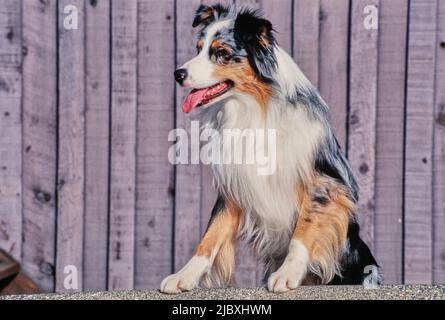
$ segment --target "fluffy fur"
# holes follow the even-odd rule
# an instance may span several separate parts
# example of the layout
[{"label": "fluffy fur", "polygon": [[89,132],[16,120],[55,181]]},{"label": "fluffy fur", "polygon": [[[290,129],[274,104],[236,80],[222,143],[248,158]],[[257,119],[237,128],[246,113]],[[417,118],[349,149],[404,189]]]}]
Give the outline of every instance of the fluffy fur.
[{"label": "fluffy fur", "polygon": [[[236,13],[234,9],[218,5],[199,7],[192,26],[202,28],[197,46],[198,55],[181,67],[183,77],[177,79],[182,85],[198,90],[224,82],[231,87],[229,91],[201,106],[199,117],[204,128],[210,128],[221,134],[225,130],[261,129],[265,130],[274,129],[276,134],[276,171],[269,175],[259,175],[260,166],[256,164],[236,163],[235,158],[246,156],[235,152],[227,153],[226,145],[218,139],[211,140],[215,148],[231,158],[231,164],[213,163],[212,168],[219,197],[212,214],[208,232],[199,245],[216,250],[211,262],[212,266],[202,277],[208,285],[222,285],[230,283],[233,273],[234,239],[244,237],[250,242],[260,260],[265,264],[270,290],[281,291],[294,288],[302,283],[345,283],[360,282],[364,277],[363,272],[356,272],[349,280],[343,277],[353,267],[359,270],[367,264],[377,265],[369,250],[359,237],[355,213],[358,189],[347,161],[340,149],[328,121],[328,107],[321,97],[289,55],[277,45],[273,33],[272,25],[257,12],[246,9]],[[235,233],[220,231],[220,242],[211,241],[212,227],[216,224],[233,223],[227,217],[235,213],[239,216]],[[234,139],[234,150],[245,150],[244,139]],[[202,256],[198,248],[196,256]]]}]

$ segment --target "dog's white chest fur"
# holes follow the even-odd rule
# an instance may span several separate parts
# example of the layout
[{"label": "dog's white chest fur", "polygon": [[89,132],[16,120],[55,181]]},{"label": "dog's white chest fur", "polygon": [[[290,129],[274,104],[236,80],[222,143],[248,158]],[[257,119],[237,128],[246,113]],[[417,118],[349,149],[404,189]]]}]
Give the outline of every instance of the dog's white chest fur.
[{"label": "dog's white chest fur", "polygon": [[[254,151],[267,155],[267,160],[275,162],[275,170],[264,173],[264,163],[237,163],[235,158],[240,156],[235,150],[243,150],[246,154],[253,149],[246,148],[246,139],[232,139],[234,148],[230,149],[221,146],[223,157],[232,159],[221,164],[212,164],[216,185],[220,192],[233,199],[242,206],[244,213],[243,233],[249,238],[258,237],[259,233],[263,234],[290,234],[293,228],[296,217],[297,205],[297,200],[296,190],[299,182],[307,178],[311,171],[315,149],[322,133],[322,129],[319,123],[310,119],[302,107],[287,105],[277,99],[271,99],[267,108],[267,115],[263,114],[259,105],[255,100],[247,96],[236,95],[225,103],[219,114],[218,119],[212,126],[218,130],[223,137],[225,130],[247,130],[264,133],[265,138],[262,142],[258,135],[254,135],[255,143]],[[213,143],[224,143],[215,139]]]}]

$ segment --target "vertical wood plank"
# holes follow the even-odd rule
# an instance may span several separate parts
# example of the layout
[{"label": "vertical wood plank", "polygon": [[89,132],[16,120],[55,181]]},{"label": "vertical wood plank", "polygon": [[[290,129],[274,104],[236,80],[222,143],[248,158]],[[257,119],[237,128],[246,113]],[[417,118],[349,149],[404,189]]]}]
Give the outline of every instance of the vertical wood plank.
[{"label": "vertical wood plank", "polygon": [[[65,267],[69,265],[76,267],[79,281],[78,286],[80,292],[82,288],[83,252],[84,177],[85,108],[85,93],[84,82],[85,78],[84,59],[85,50],[84,43],[85,28],[84,21],[84,0],[60,0],[58,4],[59,23],[58,27],[59,45],[59,102],[58,111],[59,123],[58,130],[59,134],[58,147],[58,197],[56,283],[56,291],[61,292],[67,291],[64,285]],[[79,25],[77,31],[64,28],[64,20],[67,14],[63,11],[67,5],[74,5],[78,10]]]},{"label": "vertical wood plank", "polygon": [[320,35],[319,56],[320,60],[319,71],[319,86],[321,95],[330,107],[331,123],[342,150],[346,150],[347,104],[348,74],[348,68],[347,63],[348,59],[349,7],[349,0],[321,0],[320,5]]},{"label": "vertical wood plank", "polygon": [[434,245],[433,258],[433,283],[437,284],[441,284],[445,283],[445,236],[443,231],[445,230],[445,88],[445,0],[438,0],[437,30],[436,51],[436,65],[435,72],[436,76],[435,95],[435,111],[434,138],[433,181],[433,193],[434,197],[433,210]]},{"label": "vertical wood plank", "polygon": [[13,0],[6,0],[1,2],[0,13],[0,182],[0,247],[7,251],[17,260],[21,261],[22,225],[22,147],[21,124],[22,66],[22,41],[21,36],[22,32],[21,19],[21,3]]},{"label": "vertical wood plank", "polygon": [[110,204],[109,267],[108,290],[129,289],[134,288],[134,258],[135,206],[136,126],[137,100],[137,6],[137,1],[128,1],[112,0],[112,76],[111,117],[112,121],[111,130],[111,149]]},{"label": "vertical wood plank", "polygon": [[106,290],[107,286],[108,206],[109,145],[110,79],[110,0],[104,0],[99,1],[86,1],[86,20],[85,24],[86,36],[86,88],[85,133],[86,137],[85,146],[85,214],[84,237],[84,290]]},{"label": "vertical wood plank", "polygon": [[263,0],[234,0],[234,4],[236,5],[237,11],[241,11],[239,10],[243,8],[248,8],[256,10],[261,8],[261,1]]},{"label": "vertical wood plank", "polygon": [[380,0],[379,13],[379,27],[378,70],[376,140],[375,212],[374,235],[375,253],[378,262],[381,266],[384,273],[384,283],[402,284],[402,255],[403,237],[402,233],[403,203],[404,124],[406,43],[408,2],[404,0]]},{"label": "vertical wood plank", "polygon": [[[201,170],[199,165],[187,164],[176,165],[175,194],[175,222],[174,269],[176,271],[183,267],[193,254],[196,246],[200,239],[200,214]],[[197,0],[190,1],[176,0],[176,62],[178,67],[193,57],[196,53],[195,32],[191,27],[194,15],[201,2]],[[190,136],[190,117],[183,114],[181,110],[181,106],[187,93],[187,89],[184,89],[176,84],[176,128],[186,129]]]},{"label": "vertical wood plank", "polygon": [[378,29],[366,29],[364,23],[364,10],[366,6],[372,5],[378,8],[379,0],[356,0],[352,2],[351,13],[350,67],[349,90],[349,119],[348,154],[352,169],[358,182],[360,189],[358,211],[361,227],[361,236],[373,251],[374,229],[375,187],[375,156],[376,122],[377,82],[378,46]]},{"label": "vertical wood plank", "polygon": [[138,94],[137,157],[136,244],[135,285],[136,289],[158,288],[162,279],[172,271],[172,252],[173,186],[173,166],[169,163],[167,155],[170,144],[167,137],[174,124],[174,81],[173,77],[174,67],[174,1],[140,0],[138,6],[139,21],[138,28]]},{"label": "vertical wood plank", "polygon": [[410,0],[410,7],[408,61],[407,100],[406,135],[405,202],[405,282],[428,284],[432,281],[432,157],[434,106],[434,75],[436,43],[437,0]]},{"label": "vertical wood plank", "polygon": [[30,1],[23,1],[22,5],[23,37],[23,146],[23,228],[22,265],[26,273],[45,291],[54,291],[55,246],[56,162],[56,149],[57,61],[57,17],[56,2]]},{"label": "vertical wood plank", "polygon": [[293,31],[292,24],[293,0],[278,0],[274,1],[262,0],[260,4],[261,9],[265,16],[272,24],[276,32],[276,36],[278,44],[282,48],[291,55],[293,49],[292,43]]},{"label": "vertical wood plank", "polygon": [[294,0],[293,21],[294,21],[293,32],[293,55],[295,60],[303,72],[308,78],[314,86],[318,87],[319,83],[319,53],[320,13],[320,0]]}]

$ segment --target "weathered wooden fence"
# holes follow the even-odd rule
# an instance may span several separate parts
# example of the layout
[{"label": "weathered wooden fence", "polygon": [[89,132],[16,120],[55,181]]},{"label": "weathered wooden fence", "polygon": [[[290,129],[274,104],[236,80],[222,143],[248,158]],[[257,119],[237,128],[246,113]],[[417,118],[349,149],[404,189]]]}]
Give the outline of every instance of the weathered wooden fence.
[{"label": "weathered wooden fence", "polygon": [[[185,92],[173,82],[173,69],[195,54],[194,33],[190,25],[200,0],[21,0],[0,0],[0,247],[12,253],[22,264],[26,272],[46,290],[64,291],[64,269],[68,264],[77,267],[80,277],[79,290],[156,288],[163,277],[182,266],[191,255],[206,225],[215,197],[208,168],[198,165],[172,166],[168,161],[168,132],[174,128],[189,128],[190,118],[181,113],[179,106]],[[445,283],[445,0],[276,0],[236,1],[237,5],[247,3],[262,10],[275,26],[281,46],[291,53],[331,107],[333,126],[343,148],[347,153],[361,186],[360,214],[365,238],[375,251],[388,283]],[[238,284],[253,287],[260,279],[260,270],[244,248],[238,256]],[[79,10],[79,29],[67,31],[63,25],[66,5],[75,5]],[[376,4],[379,14],[378,30],[364,28],[364,7]]]}]

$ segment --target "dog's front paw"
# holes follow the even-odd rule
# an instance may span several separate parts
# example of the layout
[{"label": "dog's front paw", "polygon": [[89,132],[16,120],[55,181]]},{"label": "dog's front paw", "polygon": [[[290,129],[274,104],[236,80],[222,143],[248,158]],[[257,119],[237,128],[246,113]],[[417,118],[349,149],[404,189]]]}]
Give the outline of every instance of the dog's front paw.
[{"label": "dog's front paw", "polygon": [[300,285],[306,274],[309,260],[308,253],[304,245],[297,240],[291,240],[289,248],[289,252],[282,266],[275,272],[271,274],[268,280],[268,291],[279,293],[295,289]]},{"label": "dog's front paw", "polygon": [[162,281],[160,289],[162,293],[173,294],[177,294],[185,291],[189,291],[193,289],[198,287],[199,283],[199,278],[194,277],[192,274],[188,273],[189,274],[182,272],[178,272],[167,277]]},{"label": "dog's front paw", "polygon": [[176,273],[169,276],[162,281],[160,289],[161,292],[171,294],[177,294],[185,291],[189,291],[199,286],[200,280],[201,278],[209,267],[209,259],[205,257],[194,256],[180,271]]},{"label": "dog's front paw", "polygon": [[301,272],[299,272],[290,266],[288,265],[283,265],[275,272],[271,274],[268,280],[268,290],[272,292],[279,293],[287,292],[287,291],[295,289],[301,284],[302,278]]}]

